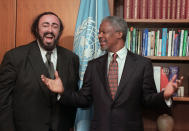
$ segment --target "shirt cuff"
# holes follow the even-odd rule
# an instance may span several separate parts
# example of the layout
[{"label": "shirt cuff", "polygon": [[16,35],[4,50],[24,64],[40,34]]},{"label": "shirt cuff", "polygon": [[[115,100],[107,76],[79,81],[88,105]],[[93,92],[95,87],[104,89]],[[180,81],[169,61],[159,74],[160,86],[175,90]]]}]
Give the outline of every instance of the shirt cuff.
[{"label": "shirt cuff", "polygon": [[61,97],[61,95],[59,93],[57,96],[57,100],[59,101]]},{"label": "shirt cuff", "polygon": [[172,103],[172,99],[170,97],[167,101],[165,98],[165,102],[168,107],[171,107]]}]

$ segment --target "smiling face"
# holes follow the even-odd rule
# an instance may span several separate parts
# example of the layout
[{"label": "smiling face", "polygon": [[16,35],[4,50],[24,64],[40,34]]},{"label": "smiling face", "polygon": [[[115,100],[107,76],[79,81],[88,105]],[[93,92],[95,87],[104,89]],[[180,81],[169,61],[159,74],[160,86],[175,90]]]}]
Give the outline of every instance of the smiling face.
[{"label": "smiling face", "polygon": [[120,41],[122,34],[119,33],[121,32],[117,32],[111,24],[110,22],[105,20],[105,21],[102,22],[100,26],[98,38],[99,38],[100,45],[102,50],[110,51],[111,52],[115,52],[119,50],[121,47],[122,49],[122,44],[121,46]]},{"label": "smiling face", "polygon": [[59,20],[55,15],[49,14],[47,15],[45,15],[40,18],[38,26],[38,32],[39,36],[38,40],[40,44],[45,50],[49,51],[53,50],[58,42],[60,29],[60,24]]}]

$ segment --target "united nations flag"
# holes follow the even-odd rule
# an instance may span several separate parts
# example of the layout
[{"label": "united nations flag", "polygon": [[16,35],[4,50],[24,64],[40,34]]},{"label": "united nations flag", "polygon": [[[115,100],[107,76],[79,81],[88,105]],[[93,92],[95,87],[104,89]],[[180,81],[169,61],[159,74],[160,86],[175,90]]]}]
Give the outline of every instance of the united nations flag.
[{"label": "united nations flag", "polygon": [[[74,52],[79,56],[80,60],[80,76],[79,87],[81,88],[83,81],[84,72],[85,72],[87,65],[88,61],[92,59],[96,58],[103,54],[103,53],[100,48],[100,45],[98,39],[98,32],[100,24],[103,18],[110,15],[109,12],[108,1],[106,0],[81,0],[80,3],[80,8],[78,14],[74,38]],[[91,109],[85,110],[79,108],[77,111],[76,122],[76,123],[75,127],[76,131],[89,131],[90,121],[92,113]]]}]

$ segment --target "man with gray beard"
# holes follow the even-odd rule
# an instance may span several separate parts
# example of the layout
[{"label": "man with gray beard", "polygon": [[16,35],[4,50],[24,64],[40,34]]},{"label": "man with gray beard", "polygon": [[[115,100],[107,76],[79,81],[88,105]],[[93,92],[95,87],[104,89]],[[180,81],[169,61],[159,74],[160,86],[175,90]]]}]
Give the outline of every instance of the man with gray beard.
[{"label": "man with gray beard", "polygon": [[54,72],[56,71],[59,73],[60,77],[64,84],[64,88],[69,88],[76,91],[78,88],[77,84],[79,77],[79,58],[74,54],[70,51],[62,47],[58,46],[58,42],[64,28],[61,20],[55,13],[51,12],[45,12],[36,17],[33,23],[31,30],[36,39],[36,40],[28,44],[11,50],[6,53],[0,67],[0,131],[69,131],[73,127],[75,118],[76,108],[70,106],[66,106],[60,103],[61,94],[57,93],[54,93],[47,88],[45,84],[41,80],[39,75],[44,74],[49,78],[54,79]]}]

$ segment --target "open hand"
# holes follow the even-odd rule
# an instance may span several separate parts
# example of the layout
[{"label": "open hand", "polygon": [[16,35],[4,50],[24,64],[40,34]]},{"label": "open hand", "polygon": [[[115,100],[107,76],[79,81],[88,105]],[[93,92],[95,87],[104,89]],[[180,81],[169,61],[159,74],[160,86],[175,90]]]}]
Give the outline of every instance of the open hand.
[{"label": "open hand", "polygon": [[[169,99],[178,89],[178,87],[182,85],[182,82],[184,77],[182,75],[180,79],[177,79],[177,81],[176,78],[178,76],[174,75],[167,85],[164,91],[164,97],[165,99]],[[175,80],[176,80],[176,81],[175,83]]]},{"label": "open hand", "polygon": [[54,79],[50,79],[43,75],[41,75],[41,79],[46,86],[53,92],[56,93],[63,93],[64,92],[64,88],[61,80],[59,76],[57,71],[55,71],[55,79],[53,80]]}]

